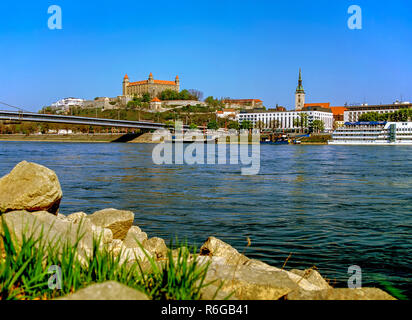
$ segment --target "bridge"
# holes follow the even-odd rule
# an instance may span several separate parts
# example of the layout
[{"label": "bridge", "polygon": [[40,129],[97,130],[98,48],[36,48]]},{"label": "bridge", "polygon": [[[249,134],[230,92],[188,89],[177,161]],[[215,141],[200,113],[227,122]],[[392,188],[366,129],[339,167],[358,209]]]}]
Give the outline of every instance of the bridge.
[{"label": "bridge", "polygon": [[[11,121],[43,122],[54,123],[92,126],[113,127],[119,128],[140,129],[156,130],[157,129],[171,129],[170,127],[162,123],[156,123],[144,121],[137,121],[119,120],[100,118],[69,116],[62,115],[42,114],[23,111],[0,111],[0,120]],[[183,126],[184,130],[189,126]]]}]

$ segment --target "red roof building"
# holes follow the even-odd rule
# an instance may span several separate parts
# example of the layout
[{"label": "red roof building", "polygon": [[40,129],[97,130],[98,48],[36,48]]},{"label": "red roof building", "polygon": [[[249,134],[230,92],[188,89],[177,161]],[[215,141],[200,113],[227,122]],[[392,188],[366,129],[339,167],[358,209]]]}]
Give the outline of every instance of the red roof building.
[{"label": "red roof building", "polygon": [[331,107],[331,109],[333,113],[334,121],[344,121],[344,112],[349,109],[345,108],[347,107],[339,106],[334,106],[336,107]]}]

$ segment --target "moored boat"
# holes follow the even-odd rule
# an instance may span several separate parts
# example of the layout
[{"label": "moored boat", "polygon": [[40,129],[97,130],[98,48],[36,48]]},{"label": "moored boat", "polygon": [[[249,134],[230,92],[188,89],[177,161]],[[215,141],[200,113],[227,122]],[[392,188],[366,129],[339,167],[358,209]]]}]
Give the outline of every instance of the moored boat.
[{"label": "moored boat", "polygon": [[337,129],[333,132],[332,139],[328,144],[335,145],[412,145],[412,122],[397,122],[375,121],[370,122],[346,122],[343,127]]}]

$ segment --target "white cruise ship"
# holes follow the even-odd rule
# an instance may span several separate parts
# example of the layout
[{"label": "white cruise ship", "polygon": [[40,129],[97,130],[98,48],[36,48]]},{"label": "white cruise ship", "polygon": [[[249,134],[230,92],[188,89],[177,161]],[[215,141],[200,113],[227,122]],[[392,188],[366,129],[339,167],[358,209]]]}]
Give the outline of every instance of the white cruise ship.
[{"label": "white cruise ship", "polygon": [[337,129],[333,132],[332,139],[328,144],[337,145],[412,145],[412,122],[346,122],[343,127]]}]

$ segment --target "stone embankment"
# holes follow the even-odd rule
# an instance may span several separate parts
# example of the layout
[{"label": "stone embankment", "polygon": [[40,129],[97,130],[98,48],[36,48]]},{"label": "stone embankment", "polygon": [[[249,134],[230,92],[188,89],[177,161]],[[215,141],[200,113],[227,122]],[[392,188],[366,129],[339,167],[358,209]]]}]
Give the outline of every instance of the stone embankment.
[{"label": "stone embankment", "polygon": [[[84,234],[78,246],[78,256],[80,260],[92,251],[93,242],[96,238],[123,261],[130,262],[146,258],[144,250],[158,262],[167,259],[169,249],[162,238],[150,237],[137,226],[133,225],[136,215],[130,211],[111,209],[105,209],[89,214],[78,212],[66,215],[59,213],[59,205],[62,198],[62,193],[57,176],[52,170],[40,165],[23,161],[17,165],[10,173],[0,179],[0,217],[14,233],[18,242],[22,242],[22,235],[26,233],[40,234],[41,228],[35,227],[40,225],[47,231],[45,240],[51,243],[58,239],[72,243],[78,241],[79,230]],[[258,260],[250,259],[226,243],[214,237],[209,237],[201,247],[197,257],[199,264],[209,263],[207,282],[216,280],[213,284],[203,288],[202,299],[212,299],[220,285],[220,290],[215,298],[222,299],[233,293],[231,299],[246,300],[275,300],[279,299],[298,300],[390,300],[395,299],[382,290],[375,288],[350,289],[346,288],[335,289],[315,269],[303,270],[286,270],[269,265]],[[79,300],[109,300],[113,299],[134,300],[148,299],[145,294],[115,282],[110,281],[91,285],[60,299]],[[2,249],[0,242],[0,254]]]}]

